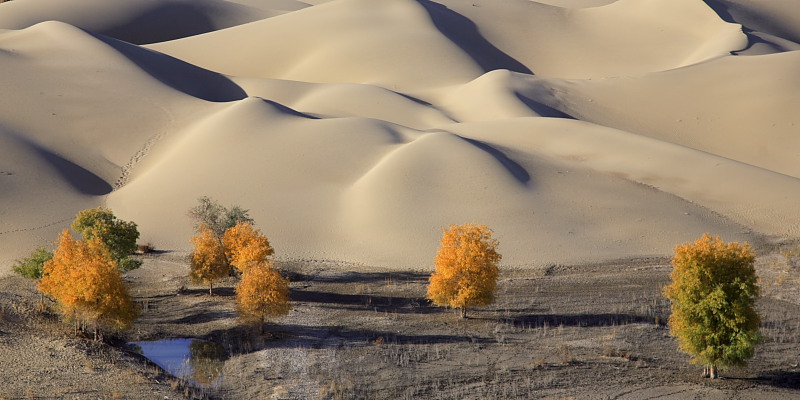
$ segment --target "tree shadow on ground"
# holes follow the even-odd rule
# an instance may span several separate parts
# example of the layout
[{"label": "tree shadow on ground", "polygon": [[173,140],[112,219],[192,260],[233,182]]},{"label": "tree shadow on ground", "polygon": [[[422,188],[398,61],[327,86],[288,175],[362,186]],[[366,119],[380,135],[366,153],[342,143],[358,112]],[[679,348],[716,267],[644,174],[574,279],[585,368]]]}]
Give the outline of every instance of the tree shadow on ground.
[{"label": "tree shadow on ground", "polygon": [[[347,283],[366,284],[375,283],[392,284],[415,283],[423,283],[428,281],[430,274],[425,274],[414,272],[369,272],[369,273],[349,271],[328,276],[323,276],[313,273],[294,273],[298,278],[292,280],[296,282],[305,281],[323,283]],[[295,263],[283,263],[278,267],[290,268],[295,267]]]},{"label": "tree shadow on ground", "polygon": [[227,319],[235,317],[236,313],[232,311],[214,311],[206,310],[195,313],[170,321],[170,323],[179,324],[198,324]]},{"label": "tree shadow on ground", "polygon": [[424,345],[462,343],[481,344],[496,343],[495,339],[469,335],[421,334],[416,335],[365,329],[350,329],[339,326],[313,326],[290,324],[277,324],[266,326],[264,334],[259,333],[257,328],[245,326],[239,326],[228,329],[214,331],[203,337],[204,340],[213,341],[222,345],[233,355],[249,353],[267,348],[304,348],[313,349],[346,348],[381,345]]},{"label": "tree shadow on ground", "polygon": [[213,287],[213,295],[209,295],[209,290],[206,286],[205,288],[195,288],[189,289],[187,288],[181,289],[180,294],[187,296],[205,296],[211,299],[218,297],[222,298],[225,297],[235,297],[235,289],[232,287]]},{"label": "tree shadow on ground", "polygon": [[766,371],[761,373],[761,375],[755,378],[746,379],[746,380],[781,388],[796,389],[800,389],[800,371],[789,371],[776,370],[772,371]]},{"label": "tree shadow on ground", "polygon": [[[545,314],[530,315],[507,318],[500,318],[501,322],[513,325],[521,328],[532,329],[546,327],[566,326],[575,327],[596,327],[615,326],[639,323],[657,324],[655,317],[651,317],[631,314],[613,313],[601,313],[599,314],[581,314],[567,315]],[[658,325],[663,326],[659,321]]]},{"label": "tree shadow on ground", "polygon": [[440,312],[440,309],[431,306],[431,302],[427,299],[414,297],[402,297],[386,296],[367,294],[345,294],[307,290],[293,290],[290,295],[293,302],[310,303],[321,303],[316,307],[327,308],[358,310],[407,314],[427,314]]}]

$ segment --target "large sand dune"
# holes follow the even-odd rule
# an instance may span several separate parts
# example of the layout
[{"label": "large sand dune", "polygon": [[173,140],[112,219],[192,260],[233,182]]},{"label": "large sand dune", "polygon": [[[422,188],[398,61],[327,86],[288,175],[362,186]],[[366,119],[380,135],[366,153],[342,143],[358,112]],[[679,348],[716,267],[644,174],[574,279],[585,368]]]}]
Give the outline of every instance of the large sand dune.
[{"label": "large sand dune", "polygon": [[491,225],[500,241],[505,265],[519,266],[670,254],[673,246],[709,231],[737,241],[800,236],[800,124],[799,8],[792,1],[728,0],[544,0],[337,0],[304,2],[289,0],[149,0],[136,2],[16,0],[0,4],[0,263],[0,272],[37,246],[50,243],[81,209],[105,204],[121,218],[138,222],[142,240],[164,250],[187,251],[192,230],[186,211],[203,195],[248,208],[281,257],[343,260],[380,266],[428,268],[435,252],[442,225],[475,221]]}]

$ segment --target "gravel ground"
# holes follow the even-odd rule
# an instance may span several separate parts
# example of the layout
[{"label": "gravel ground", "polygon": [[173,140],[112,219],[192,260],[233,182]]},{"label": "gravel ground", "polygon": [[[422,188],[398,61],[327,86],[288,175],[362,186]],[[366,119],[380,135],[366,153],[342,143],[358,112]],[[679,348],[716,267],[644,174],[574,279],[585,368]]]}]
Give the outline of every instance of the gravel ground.
[{"label": "gravel ground", "polygon": [[[153,399],[173,398],[378,399],[595,398],[641,399],[646,398],[779,399],[800,398],[800,324],[797,317],[798,300],[792,278],[774,257],[764,257],[759,266],[766,295],[760,302],[765,340],[747,367],[722,372],[723,379],[712,381],[700,378],[700,369],[688,363],[688,356],[679,353],[665,326],[669,304],[661,294],[671,268],[668,259],[638,259],[599,264],[503,269],[493,306],[471,311],[469,319],[461,319],[455,311],[432,306],[424,298],[428,271],[391,271],[344,263],[304,260],[278,263],[292,278],[293,311],[268,325],[264,336],[252,327],[243,326],[234,318],[234,277],[216,287],[214,296],[187,281],[185,255],[163,253],[145,256],[143,267],[126,275],[142,314],[133,329],[105,345],[77,336],[54,315],[37,311],[39,297],[32,282],[16,277],[0,278],[0,381],[0,398]],[[218,383],[211,386],[175,379],[123,346],[124,342],[188,337],[210,340],[222,345],[226,355],[217,363],[196,364],[197,368],[212,372]]]}]

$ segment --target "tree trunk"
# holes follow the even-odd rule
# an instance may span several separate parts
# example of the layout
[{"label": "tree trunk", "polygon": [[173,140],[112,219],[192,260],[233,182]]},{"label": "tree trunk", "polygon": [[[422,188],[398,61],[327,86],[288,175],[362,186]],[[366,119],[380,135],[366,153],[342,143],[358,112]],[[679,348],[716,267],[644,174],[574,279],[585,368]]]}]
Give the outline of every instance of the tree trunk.
[{"label": "tree trunk", "polygon": [[461,317],[463,318],[467,318],[467,307],[465,306],[461,308]]},{"label": "tree trunk", "polygon": [[213,296],[213,282],[209,282],[209,295],[212,296]]},{"label": "tree trunk", "polygon": [[710,376],[710,370],[709,365],[704,365],[703,368],[702,377],[705,378],[709,378]]},{"label": "tree trunk", "polygon": [[711,364],[709,368],[710,368],[710,378],[712,379],[716,379],[719,377],[718,374],[718,369],[716,364]]}]

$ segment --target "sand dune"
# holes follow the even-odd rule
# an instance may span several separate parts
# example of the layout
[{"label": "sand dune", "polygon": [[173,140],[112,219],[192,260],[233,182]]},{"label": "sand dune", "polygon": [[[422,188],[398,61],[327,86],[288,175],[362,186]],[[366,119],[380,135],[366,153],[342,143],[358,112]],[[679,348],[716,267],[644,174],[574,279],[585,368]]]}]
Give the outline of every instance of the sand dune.
[{"label": "sand dune", "polygon": [[274,0],[258,2],[237,2],[221,0],[143,0],[124,2],[110,2],[102,0],[83,0],[69,3],[56,0],[27,0],[23,2],[8,2],[0,15],[0,26],[9,29],[22,29],[44,21],[56,20],[132,43],[139,44],[160,42],[204,33],[266,18],[306,7],[304,3],[288,0]]},{"label": "sand dune", "polygon": [[789,1],[701,0],[475,0],[339,0],[302,2],[290,0],[149,0],[122,4],[100,1],[17,0],[0,4],[0,131],[0,270],[7,271],[12,260],[55,238],[79,209],[109,205],[119,217],[138,222],[143,240],[165,250],[188,251],[192,225],[184,213],[203,195],[248,208],[281,257],[331,259],[391,267],[429,268],[443,225],[470,221],[489,224],[497,233],[506,265],[524,266],[670,254],[674,245],[708,231],[739,240],[798,237],[800,213],[792,202],[800,195],[800,157],[795,112],[799,105],[797,9]]}]

